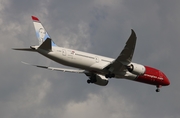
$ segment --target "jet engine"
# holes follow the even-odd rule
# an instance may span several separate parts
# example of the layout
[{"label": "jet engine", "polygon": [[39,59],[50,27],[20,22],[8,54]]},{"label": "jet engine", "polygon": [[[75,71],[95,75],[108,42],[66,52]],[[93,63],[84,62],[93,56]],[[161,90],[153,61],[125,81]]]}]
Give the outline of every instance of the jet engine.
[{"label": "jet engine", "polygon": [[93,83],[97,85],[104,86],[106,86],[107,85],[109,81],[108,80],[105,76],[97,74],[90,74],[92,75],[87,75],[89,76],[89,80],[87,80],[87,83]]},{"label": "jet engine", "polygon": [[144,74],[146,69],[145,68],[144,66],[139,64],[133,63],[129,64],[127,67],[128,71],[136,75],[140,75]]}]

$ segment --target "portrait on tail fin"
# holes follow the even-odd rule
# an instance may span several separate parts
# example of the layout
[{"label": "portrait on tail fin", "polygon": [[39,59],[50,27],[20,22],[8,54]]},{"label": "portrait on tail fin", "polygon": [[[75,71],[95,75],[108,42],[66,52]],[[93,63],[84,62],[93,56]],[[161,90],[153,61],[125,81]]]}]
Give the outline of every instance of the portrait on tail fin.
[{"label": "portrait on tail fin", "polygon": [[44,39],[46,35],[46,30],[45,32],[44,28],[40,28],[39,30],[40,31],[36,33],[39,33],[36,35],[40,35],[39,36],[38,40],[39,38],[39,44],[42,44],[43,43],[45,39]]},{"label": "portrait on tail fin", "polygon": [[[40,45],[48,38],[50,38],[49,34],[47,32],[43,26],[38,18],[34,16],[32,16],[33,23],[34,25],[37,38],[38,38],[39,44]],[[55,46],[55,44],[56,43],[52,42],[52,46]]]}]

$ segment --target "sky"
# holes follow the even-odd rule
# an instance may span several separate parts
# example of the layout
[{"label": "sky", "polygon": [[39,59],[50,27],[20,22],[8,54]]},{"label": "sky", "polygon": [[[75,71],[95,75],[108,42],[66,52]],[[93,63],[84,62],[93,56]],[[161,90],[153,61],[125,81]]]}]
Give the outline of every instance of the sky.
[{"label": "sky", "polygon": [[[179,13],[180,9],[180,0],[174,0],[171,1],[167,0],[135,0],[69,0],[0,0],[0,66],[0,118],[73,118],[77,117],[84,118],[90,118],[94,117],[99,118],[150,118],[154,117],[161,118],[180,118],[180,95],[179,62],[180,58],[179,54],[180,36],[180,17]],[[10,49],[17,47],[27,47],[38,44],[31,18],[32,15],[37,16],[41,21],[53,40],[58,46],[80,50],[105,56],[115,58],[119,55],[131,33],[131,29],[135,30],[137,37],[137,42],[133,60],[134,62],[160,69],[165,73],[171,82],[170,86],[162,87],[159,93],[154,92],[157,87],[140,83],[122,79],[110,79],[109,84],[104,87],[86,83],[87,78],[84,74],[65,73],[37,68],[25,65],[20,62],[23,61],[34,64],[58,67],[66,67],[50,60],[37,53],[31,52],[20,52]]]}]

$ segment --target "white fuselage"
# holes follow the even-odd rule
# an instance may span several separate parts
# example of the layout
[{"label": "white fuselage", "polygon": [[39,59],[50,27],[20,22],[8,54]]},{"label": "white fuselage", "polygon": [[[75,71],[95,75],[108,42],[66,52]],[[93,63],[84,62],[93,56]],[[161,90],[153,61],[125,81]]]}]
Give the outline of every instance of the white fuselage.
[{"label": "white fuselage", "polygon": [[[95,73],[104,75],[108,73],[108,71],[103,69],[105,68],[105,67],[114,61],[114,60],[115,59],[102,56],[89,53],[84,52],[71,49],[64,48],[55,46],[56,47],[52,47],[52,51],[48,51],[40,49],[39,49],[36,47],[35,47],[39,53],[55,61],[56,62],[64,65],[73,67],[86,70],[90,72],[94,72]],[[114,73],[117,75],[114,77],[119,78],[124,78],[133,80],[138,76],[136,75],[131,73],[127,71],[125,72]]]}]

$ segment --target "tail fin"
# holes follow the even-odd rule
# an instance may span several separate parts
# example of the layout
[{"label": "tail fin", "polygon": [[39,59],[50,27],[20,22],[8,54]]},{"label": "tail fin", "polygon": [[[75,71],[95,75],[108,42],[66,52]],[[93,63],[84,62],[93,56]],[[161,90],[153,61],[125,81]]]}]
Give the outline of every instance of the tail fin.
[{"label": "tail fin", "polygon": [[[41,45],[45,40],[49,38],[50,40],[50,36],[49,35],[43,26],[38,18],[34,16],[32,16],[33,23],[35,28],[36,35],[39,41],[39,45]],[[51,44],[52,46],[56,46],[56,45],[51,39]]]}]

